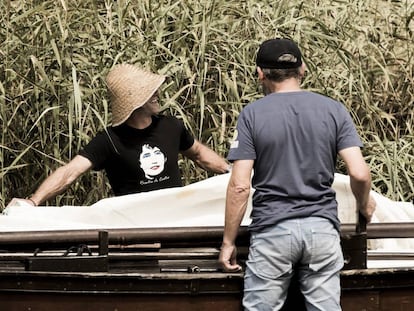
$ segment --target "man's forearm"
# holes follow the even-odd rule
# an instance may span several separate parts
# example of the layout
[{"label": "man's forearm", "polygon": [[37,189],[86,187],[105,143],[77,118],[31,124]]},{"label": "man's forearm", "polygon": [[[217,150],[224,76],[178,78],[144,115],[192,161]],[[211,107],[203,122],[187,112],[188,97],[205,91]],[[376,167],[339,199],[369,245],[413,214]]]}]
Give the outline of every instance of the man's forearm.
[{"label": "man's forearm", "polygon": [[62,167],[59,168],[49,176],[46,179],[32,195],[29,199],[38,205],[39,205],[48,200],[63,192],[71,183],[65,174]]},{"label": "man's forearm", "polygon": [[226,173],[230,171],[230,164],[225,161],[226,160],[217,154],[217,153],[205,146],[201,147],[204,149],[200,158],[198,164],[205,169],[212,172],[221,174]]},{"label": "man's forearm", "polygon": [[250,192],[250,187],[238,187],[234,185],[229,185],[227,192],[226,202],[225,219],[225,223],[223,239],[223,244],[230,245],[235,243],[240,225],[245,214],[247,208],[248,200]]},{"label": "man's forearm", "polygon": [[254,162],[253,160],[238,160],[234,162],[234,168],[231,175],[227,189],[225,217],[225,224],[222,244],[219,257],[219,261],[225,271],[232,272],[236,272],[241,270],[241,266],[237,262],[237,248],[235,244],[239,228],[246,211],[250,194],[250,184],[251,174]]},{"label": "man's forearm", "polygon": [[229,172],[230,168],[230,164],[226,160],[211,149],[197,141],[195,141],[194,145],[188,150],[182,153],[193,161],[199,166],[206,170],[216,173],[221,174]]},{"label": "man's forearm", "polygon": [[39,187],[36,191],[30,198],[36,205],[40,205],[47,200],[53,198],[64,191],[82,174],[88,170],[92,167],[92,163],[87,159],[83,157],[78,155],[71,161],[67,164],[57,169],[49,176],[45,180]]},{"label": "man's forearm", "polygon": [[368,176],[364,179],[358,179],[351,177],[350,179],[350,183],[351,189],[355,197],[358,208],[363,208],[367,206],[369,198],[369,195],[371,187],[371,178],[369,173]]}]

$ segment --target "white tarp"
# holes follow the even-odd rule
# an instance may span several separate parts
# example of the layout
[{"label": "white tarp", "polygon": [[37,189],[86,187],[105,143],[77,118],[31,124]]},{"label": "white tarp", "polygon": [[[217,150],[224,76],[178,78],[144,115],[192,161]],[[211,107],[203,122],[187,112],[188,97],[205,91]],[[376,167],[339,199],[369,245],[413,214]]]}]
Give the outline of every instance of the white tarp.
[{"label": "white tarp", "polygon": [[[27,231],[50,230],[110,228],[178,227],[193,226],[222,226],[224,222],[224,215],[225,197],[229,174],[223,174],[183,187],[166,189],[150,192],[114,197],[101,200],[90,206],[35,207],[26,205],[8,207],[0,217],[0,231]],[[373,222],[414,222],[414,204],[392,201],[373,191],[371,192],[377,203],[377,209],[374,215]],[[355,200],[352,194],[349,183],[349,176],[336,174],[333,186],[337,194],[339,217],[342,223],[355,223]],[[414,239],[386,239],[370,242],[370,247],[376,249],[414,249]],[[249,210],[243,221],[243,225],[249,224]],[[251,210],[251,197],[250,197],[248,209]]]},{"label": "white tarp", "polygon": [[[8,207],[5,212],[6,216],[0,216],[0,231],[35,230],[101,228],[130,228],[163,227],[208,226],[222,226],[224,222],[225,195],[229,174],[225,174],[214,177],[183,187],[165,189],[154,191],[115,197],[103,199],[90,206],[34,207],[28,205]],[[250,220],[246,217],[244,225]]]}]

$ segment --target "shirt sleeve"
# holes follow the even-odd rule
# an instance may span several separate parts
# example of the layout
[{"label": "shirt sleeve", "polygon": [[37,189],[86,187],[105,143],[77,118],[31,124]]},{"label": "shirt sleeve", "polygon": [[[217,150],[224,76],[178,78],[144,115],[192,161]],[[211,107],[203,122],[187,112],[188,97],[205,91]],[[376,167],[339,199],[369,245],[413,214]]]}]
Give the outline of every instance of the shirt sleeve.
[{"label": "shirt sleeve", "polygon": [[84,156],[92,162],[93,166],[93,170],[102,170],[106,161],[110,157],[113,152],[115,147],[111,141],[109,131],[102,131],[97,134],[84,148],[79,151],[79,155]]},{"label": "shirt sleeve", "polygon": [[339,128],[337,139],[337,151],[339,151],[351,147],[358,147],[362,148],[363,145],[357,132],[356,128],[348,111],[342,106],[341,113],[343,122]]},{"label": "shirt sleeve", "polygon": [[244,109],[240,114],[237,123],[236,132],[234,136],[234,140],[232,141],[227,159],[232,162],[236,160],[256,160],[256,151],[254,146],[253,129],[252,124],[253,120]]},{"label": "shirt sleeve", "polygon": [[183,151],[187,150],[193,146],[195,140],[191,133],[186,129],[182,121],[181,121],[177,119],[177,121],[180,127],[181,127],[180,144],[180,150]]}]

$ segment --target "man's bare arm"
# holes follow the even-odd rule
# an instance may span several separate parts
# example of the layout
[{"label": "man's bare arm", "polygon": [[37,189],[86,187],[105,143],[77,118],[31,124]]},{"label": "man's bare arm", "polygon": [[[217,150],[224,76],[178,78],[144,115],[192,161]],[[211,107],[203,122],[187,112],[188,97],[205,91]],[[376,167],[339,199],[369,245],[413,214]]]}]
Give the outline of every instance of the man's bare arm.
[{"label": "man's bare arm", "polygon": [[225,271],[232,272],[236,272],[241,270],[241,266],[237,264],[237,251],[235,243],[240,225],[245,214],[247,207],[251,186],[251,177],[254,161],[252,160],[238,160],[234,162],[232,173],[227,188],[225,218],[225,224],[222,244],[219,259],[219,261]]},{"label": "man's bare arm", "polygon": [[24,200],[29,203],[33,205],[39,205],[49,199],[53,198],[57,195],[61,193],[65,190],[81,175],[85,172],[92,168],[92,163],[86,158],[82,156],[78,155],[69,162],[69,163],[56,169],[53,173],[46,178],[36,191],[31,197],[27,199],[13,198],[8,205],[9,206],[15,205],[16,201],[20,200]]},{"label": "man's bare arm", "polygon": [[229,171],[229,165],[223,157],[219,156],[216,152],[204,145],[199,142],[200,141],[195,140],[194,145],[187,150],[183,152],[182,151],[183,155],[189,158],[193,161],[199,166],[206,170],[216,173],[221,173],[219,174],[225,173]]},{"label": "man's bare arm", "polygon": [[351,189],[356,199],[357,205],[358,210],[363,214],[367,221],[370,222],[372,217],[375,210],[376,204],[375,200],[370,196],[371,184],[371,176],[369,168],[364,159],[362,155],[361,151],[359,147],[350,147],[340,151],[339,154],[344,161],[347,167],[350,178],[350,183]]}]

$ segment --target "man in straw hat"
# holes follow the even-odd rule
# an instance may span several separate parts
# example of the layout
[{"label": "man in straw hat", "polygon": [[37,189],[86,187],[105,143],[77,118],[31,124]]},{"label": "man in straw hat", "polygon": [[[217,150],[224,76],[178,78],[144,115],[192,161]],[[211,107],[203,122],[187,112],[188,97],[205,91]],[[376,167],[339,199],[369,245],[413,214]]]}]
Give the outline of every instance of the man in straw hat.
[{"label": "man in straw hat", "polygon": [[[194,161],[198,166],[215,173],[226,173],[229,169],[228,163],[216,153],[193,138],[182,122],[174,117],[159,115],[158,90],[166,78],[161,75],[155,74],[129,64],[122,64],[114,67],[107,76],[106,81],[111,98],[112,110],[112,126],[99,133],[67,164],[59,168],[49,176],[26,202],[36,206],[62,192],[82,174],[90,169],[99,170],[105,170],[111,186],[115,195],[123,195],[181,186],[181,177],[178,165],[178,158],[179,152]],[[12,205],[18,200],[25,199],[13,199],[8,205]]]},{"label": "man in straw hat", "polygon": [[[304,91],[299,87],[305,71],[300,50],[294,42],[288,39],[272,39],[263,42],[259,48],[256,60],[258,77],[264,91],[264,97],[246,106],[240,114],[237,124],[238,135],[230,148],[228,159],[234,163],[227,191],[225,228],[219,260],[225,271],[240,271],[241,267],[236,263],[236,248],[235,244],[238,228],[245,213],[251,184],[255,190],[253,197],[250,230],[251,240],[244,281],[243,307],[247,310],[274,311],[282,308],[287,295],[287,290],[295,272],[300,284],[300,289],[304,296],[307,310],[322,310],[329,311],[340,310],[340,270],[344,266],[339,235],[340,225],[337,213],[337,204],[332,186],[336,159],[338,153],[348,168],[351,187],[359,210],[369,222],[375,209],[375,201],[369,197],[371,182],[370,171],[361,153],[362,144],[349,114],[341,103],[315,93]],[[250,178],[254,167],[254,177]]]}]

